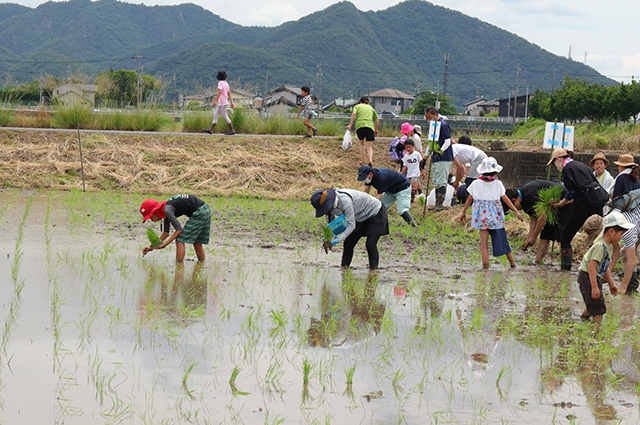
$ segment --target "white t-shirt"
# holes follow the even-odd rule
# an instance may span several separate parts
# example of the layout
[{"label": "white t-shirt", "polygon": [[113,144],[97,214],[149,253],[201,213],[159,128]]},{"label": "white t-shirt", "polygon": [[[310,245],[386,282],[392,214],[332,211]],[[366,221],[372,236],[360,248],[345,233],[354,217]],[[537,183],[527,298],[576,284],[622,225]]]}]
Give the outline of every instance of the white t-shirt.
[{"label": "white t-shirt", "polygon": [[403,166],[407,167],[407,177],[408,179],[420,176],[420,162],[422,158],[421,154],[417,151],[413,150],[415,151],[411,154],[406,153],[402,159]]},{"label": "white t-shirt", "polygon": [[500,180],[496,179],[496,180],[490,182],[479,180],[475,180],[471,183],[467,189],[467,191],[474,199],[483,200],[499,200],[505,193],[505,188]]},{"label": "white t-shirt", "polygon": [[474,146],[457,143],[452,145],[453,151],[453,155],[464,165],[468,164],[474,161],[482,151]]}]

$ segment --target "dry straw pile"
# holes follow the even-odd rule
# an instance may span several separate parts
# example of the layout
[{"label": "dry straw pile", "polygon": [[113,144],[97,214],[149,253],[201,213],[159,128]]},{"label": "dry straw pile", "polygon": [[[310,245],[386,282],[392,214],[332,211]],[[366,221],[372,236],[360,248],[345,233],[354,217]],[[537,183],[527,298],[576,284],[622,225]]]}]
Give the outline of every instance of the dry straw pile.
[{"label": "dry straw pile", "polygon": [[[341,148],[341,140],[264,137],[169,136],[82,133],[82,144],[87,190],[116,190],[126,192],[145,192],[168,193],[184,191],[214,195],[238,195],[271,198],[306,198],[313,190],[332,186],[349,187],[362,187],[356,180],[359,157],[357,148],[345,152]],[[82,187],[80,155],[76,133],[0,131],[0,173],[4,187],[66,189]],[[386,149],[379,148],[377,159],[379,166],[390,166],[386,158]]]}]

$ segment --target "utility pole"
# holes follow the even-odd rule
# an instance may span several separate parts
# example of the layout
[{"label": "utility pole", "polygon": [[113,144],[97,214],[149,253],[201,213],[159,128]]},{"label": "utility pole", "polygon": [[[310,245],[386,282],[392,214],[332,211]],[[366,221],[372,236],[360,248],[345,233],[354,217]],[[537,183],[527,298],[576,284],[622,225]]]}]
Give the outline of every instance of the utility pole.
[{"label": "utility pole", "polygon": [[443,89],[443,95],[447,95],[448,94],[447,90],[448,76],[449,56],[449,55],[450,54],[446,53],[444,58],[445,60],[444,70]]},{"label": "utility pole", "polygon": [[415,88],[414,90],[416,98],[418,96],[419,92],[420,83],[423,81],[416,79],[412,84]]},{"label": "utility pole", "polygon": [[131,58],[133,59],[137,59],[137,107],[139,110],[141,103],[141,60],[145,58],[139,54]]},{"label": "utility pole", "polygon": [[555,91],[555,80],[556,70],[557,69],[553,68],[553,72],[552,89],[552,93],[556,92]]},{"label": "utility pole", "polygon": [[525,108],[525,121],[528,121],[528,111],[529,93],[529,84],[528,80],[525,79],[522,81],[526,83],[526,89]]},{"label": "utility pole", "polygon": [[360,81],[358,81],[358,102],[360,99],[361,95],[360,86],[361,88],[360,84]]},{"label": "utility pole", "polygon": [[439,112],[440,107],[439,96],[439,79],[437,80],[436,91],[436,101],[434,106]]},{"label": "utility pole", "polygon": [[321,97],[321,93],[322,85],[321,86],[322,78],[322,67],[321,62],[318,66],[318,110],[321,111],[322,109]]},{"label": "utility pole", "polygon": [[515,127],[516,118],[517,114],[517,101],[519,86],[519,74],[521,69],[519,63],[517,67],[516,81],[516,85],[514,94],[513,113],[513,120],[512,122]]},{"label": "utility pole", "polygon": [[368,92],[367,96],[370,96],[371,90],[371,83],[369,79],[368,86]]},{"label": "utility pole", "polygon": [[346,88],[346,83],[344,83],[343,85],[343,89],[342,106],[342,110],[346,109],[345,108],[345,104]]}]

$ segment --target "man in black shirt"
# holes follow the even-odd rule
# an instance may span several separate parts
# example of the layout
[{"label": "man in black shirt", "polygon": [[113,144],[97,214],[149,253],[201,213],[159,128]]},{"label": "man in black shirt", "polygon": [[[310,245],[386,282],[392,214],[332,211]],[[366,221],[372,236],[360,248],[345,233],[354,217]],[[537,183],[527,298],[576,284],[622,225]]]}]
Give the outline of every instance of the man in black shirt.
[{"label": "man in black shirt", "polygon": [[[519,190],[511,188],[506,190],[506,194],[518,210],[522,210],[529,215],[530,221],[529,233],[526,240],[520,248],[524,250],[534,245],[539,235],[540,237],[540,242],[536,252],[535,263],[540,264],[548,252],[550,241],[560,241],[560,237],[562,229],[562,224],[566,218],[567,208],[559,208],[559,223],[556,225],[549,224],[545,215],[537,215],[534,206],[539,200],[538,191],[555,186],[562,186],[556,183],[544,180],[536,180],[522,186]],[[505,213],[510,209],[503,206]],[[563,187],[563,196],[565,192]]]},{"label": "man in black shirt", "polygon": [[[198,260],[204,262],[205,256],[203,244],[208,244],[211,221],[211,212],[209,207],[204,201],[193,195],[182,194],[174,196],[165,202],[159,202],[153,199],[148,199],[143,202],[140,208],[140,212],[143,216],[143,223],[149,219],[155,222],[163,220],[163,233],[159,236],[163,243],[155,247],[144,247],[143,255],[155,249],[163,249],[175,240],[176,244],[176,261],[183,262],[185,255],[185,243],[193,244]],[[176,217],[185,216],[189,217],[183,229]],[[168,236],[172,225],[175,229],[174,233]]]}]

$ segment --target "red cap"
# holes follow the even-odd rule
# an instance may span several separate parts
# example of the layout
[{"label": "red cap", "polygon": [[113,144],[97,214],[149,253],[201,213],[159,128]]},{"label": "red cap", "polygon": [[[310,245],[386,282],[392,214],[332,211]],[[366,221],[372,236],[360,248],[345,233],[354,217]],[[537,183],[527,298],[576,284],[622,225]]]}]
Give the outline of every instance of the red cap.
[{"label": "red cap", "polygon": [[160,203],[153,199],[146,199],[141,205],[140,212],[143,216],[143,223],[150,218],[156,212],[163,207],[165,203]]}]

